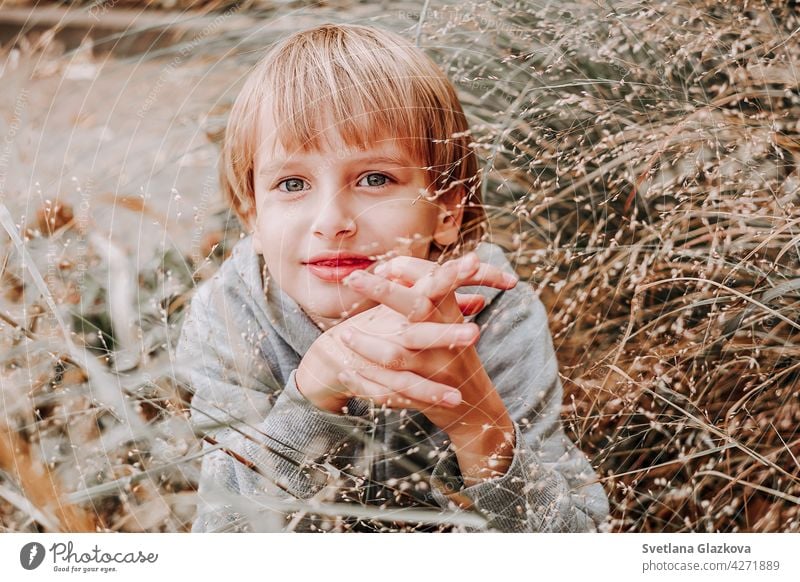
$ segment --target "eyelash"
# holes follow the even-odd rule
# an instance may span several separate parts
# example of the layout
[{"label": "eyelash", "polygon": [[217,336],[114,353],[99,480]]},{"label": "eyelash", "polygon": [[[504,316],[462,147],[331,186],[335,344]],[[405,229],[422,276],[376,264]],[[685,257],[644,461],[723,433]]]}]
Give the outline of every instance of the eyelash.
[{"label": "eyelash", "polygon": [[[363,186],[372,189],[382,189],[395,182],[390,176],[381,172],[371,172],[364,175],[358,182],[372,175],[377,175],[382,176],[387,179],[384,184],[377,186]],[[275,187],[280,191],[286,194],[298,194],[308,189],[306,187],[299,191],[293,191],[283,190],[277,187],[282,184],[291,180],[299,180],[305,183],[305,180],[298,178],[287,178],[277,183]]]}]

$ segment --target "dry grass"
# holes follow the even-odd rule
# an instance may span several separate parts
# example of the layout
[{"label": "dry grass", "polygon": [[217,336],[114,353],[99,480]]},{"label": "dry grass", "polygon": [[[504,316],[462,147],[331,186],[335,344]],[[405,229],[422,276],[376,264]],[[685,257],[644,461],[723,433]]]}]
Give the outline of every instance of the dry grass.
[{"label": "dry grass", "polygon": [[[614,531],[800,531],[800,400],[798,396],[800,232],[800,96],[798,78],[800,27],[796,11],[782,2],[750,3],[749,8],[708,1],[637,3],[558,2],[554,7],[523,11],[498,3],[429,9],[419,24],[420,4],[410,4],[376,22],[418,35],[456,82],[474,125],[476,145],[485,163],[485,197],[495,240],[510,249],[520,272],[540,291],[547,306],[567,395],[563,416],[570,431],[598,468],[611,500]],[[19,249],[9,242],[2,265],[5,297],[2,344],[3,438],[0,443],[0,514],[5,531],[58,528],[115,530],[182,531],[191,523],[200,442],[185,423],[188,391],[168,364],[182,313],[195,282],[186,257],[172,251],[126,279],[138,290],[139,303],[124,300],[134,289],[107,287],[111,248],[81,232],[67,212],[48,209],[38,230],[31,224],[25,244],[65,320],[77,349],[108,370],[113,387],[140,421],[140,429],[121,413],[120,403],[93,390],[92,368],[65,345],[63,331],[20,262]],[[218,265],[236,238],[236,229],[219,217],[219,236],[203,250]],[[252,61],[253,40],[242,35],[236,59]],[[49,486],[31,487],[38,470],[52,476]],[[122,323],[132,321],[143,339],[132,342]],[[54,244],[66,263],[47,261]],[[43,229],[55,215],[59,226]]]},{"label": "dry grass", "polygon": [[15,432],[3,426],[0,430],[0,468],[18,484],[20,490],[18,495],[7,489],[3,492],[6,501],[12,503],[20,512],[29,516],[29,521],[36,521],[49,531],[58,532],[95,532],[95,517],[88,511],[73,504],[63,503],[63,491],[54,474],[37,458],[32,453],[30,445]]},{"label": "dry grass", "polygon": [[[496,201],[497,234],[517,250],[521,265],[550,307],[556,345],[568,388],[572,430],[599,465],[613,501],[616,531],[797,531],[800,493],[798,371],[798,160],[800,153],[797,14],[779,3],[751,5],[750,10],[709,2],[606,5],[606,20],[581,4],[559,3],[560,18],[543,13],[516,19],[497,38],[514,67],[495,76],[513,81],[488,84],[480,109],[506,112],[501,140],[484,139],[488,152],[498,151],[496,188],[487,190]],[[494,104],[493,98],[523,85],[527,99]]]}]

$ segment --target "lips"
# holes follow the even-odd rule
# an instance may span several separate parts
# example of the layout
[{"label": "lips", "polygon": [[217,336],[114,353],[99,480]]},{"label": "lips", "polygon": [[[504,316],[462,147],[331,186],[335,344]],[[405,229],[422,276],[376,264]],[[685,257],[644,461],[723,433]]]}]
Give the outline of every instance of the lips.
[{"label": "lips", "polygon": [[342,259],[340,260],[335,259],[331,260],[324,260],[308,263],[316,265],[330,267],[343,267],[355,265],[371,264],[372,261],[365,259]]},{"label": "lips", "polygon": [[344,257],[340,258],[319,259],[312,262],[305,263],[313,275],[326,282],[339,282],[345,278],[355,270],[366,269],[376,261],[366,258]]}]

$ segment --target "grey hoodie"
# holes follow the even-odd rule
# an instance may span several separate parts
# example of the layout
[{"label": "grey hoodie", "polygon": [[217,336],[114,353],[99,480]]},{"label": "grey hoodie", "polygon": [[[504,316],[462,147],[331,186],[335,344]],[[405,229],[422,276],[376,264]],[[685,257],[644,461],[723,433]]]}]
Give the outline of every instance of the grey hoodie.
[{"label": "grey hoodie", "polygon": [[[561,424],[562,387],[544,305],[524,281],[507,291],[486,287],[461,287],[458,292],[479,293],[487,299],[481,312],[467,318],[482,327],[476,350],[513,420],[516,441],[512,462],[505,475],[464,488],[457,459],[446,435],[419,412],[376,406],[365,400],[350,398],[346,413],[338,414],[318,409],[298,391],[294,377],[302,357],[322,332],[300,307],[270,280],[261,256],[253,251],[250,235],[240,240],[216,274],[197,288],[181,331],[175,359],[192,387],[191,419],[199,432],[206,435],[198,492],[198,512],[191,531],[431,531],[572,532],[605,530],[609,511],[607,496],[585,455],[566,437]],[[514,273],[500,246],[481,241],[476,250],[481,260]],[[447,495],[456,495],[471,502],[470,509],[461,509]]]}]

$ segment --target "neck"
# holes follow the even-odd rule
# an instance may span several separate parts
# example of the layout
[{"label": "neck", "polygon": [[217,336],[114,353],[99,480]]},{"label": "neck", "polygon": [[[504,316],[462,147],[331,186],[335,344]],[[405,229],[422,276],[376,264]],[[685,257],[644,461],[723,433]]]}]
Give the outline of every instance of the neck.
[{"label": "neck", "polygon": [[326,318],[318,315],[312,312],[307,312],[307,314],[317,327],[324,332],[333,327],[342,321],[341,317],[336,319],[330,318]]}]

